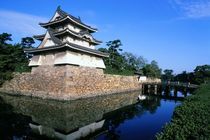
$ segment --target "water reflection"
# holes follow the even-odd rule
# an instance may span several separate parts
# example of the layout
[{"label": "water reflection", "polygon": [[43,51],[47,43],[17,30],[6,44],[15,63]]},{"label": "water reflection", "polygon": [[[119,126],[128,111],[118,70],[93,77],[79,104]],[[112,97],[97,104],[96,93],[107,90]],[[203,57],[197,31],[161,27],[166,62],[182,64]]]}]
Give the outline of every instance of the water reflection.
[{"label": "water reflection", "polygon": [[27,130],[29,129],[28,124],[31,120],[30,121],[30,117],[24,116],[20,114],[14,113],[13,111],[13,107],[10,105],[6,104],[2,98],[0,98],[0,139],[4,140],[5,139],[10,139],[10,137],[16,138],[20,137],[24,135],[27,135],[28,131]]},{"label": "water reflection", "polygon": [[104,132],[99,135],[97,135],[92,138],[102,140],[107,139],[105,140],[120,139],[130,139],[134,140],[143,139],[155,139],[155,134],[160,131],[162,127],[166,122],[170,121],[173,111],[176,106],[180,104],[180,102],[176,102],[162,99],[157,97],[148,97],[147,99],[135,104],[116,111],[111,113],[111,115],[107,116],[105,116],[106,119],[104,127]]},{"label": "water reflection", "polygon": [[[0,94],[1,99],[2,99],[1,103],[4,105],[10,106],[11,110],[14,114],[11,115],[15,117],[15,114],[22,114],[29,117],[31,120],[30,122],[26,122],[31,129],[38,134],[41,135],[47,136],[51,138],[59,138],[63,139],[80,137],[81,136],[85,136],[91,132],[93,132],[97,129],[103,126],[104,120],[103,115],[111,111],[116,110],[124,106],[133,104],[137,102],[137,97],[141,92],[135,92],[133,93],[125,94],[125,93],[115,95],[84,99],[68,102],[61,102],[49,100],[43,100],[34,98],[24,97],[16,97],[3,94]],[[4,110],[7,109],[4,107],[0,107]],[[5,116],[4,114],[0,116]]]},{"label": "water reflection", "polygon": [[[170,120],[175,107],[180,104],[180,100],[174,100],[166,98],[160,98],[156,96],[149,96],[147,95],[145,100],[138,101],[137,98],[141,92],[134,92],[132,93],[124,93],[100,97],[77,100],[76,101],[62,102],[50,100],[45,100],[20,96],[17,97],[4,94],[0,94],[0,131],[1,139],[13,139],[17,137],[24,139],[45,139],[49,138],[54,139],[128,139],[154,139],[156,133],[160,131],[163,125]],[[188,91],[177,89],[157,88],[157,90],[144,89],[147,91],[153,92],[158,95],[178,97],[180,92],[183,96],[190,91]]]}]

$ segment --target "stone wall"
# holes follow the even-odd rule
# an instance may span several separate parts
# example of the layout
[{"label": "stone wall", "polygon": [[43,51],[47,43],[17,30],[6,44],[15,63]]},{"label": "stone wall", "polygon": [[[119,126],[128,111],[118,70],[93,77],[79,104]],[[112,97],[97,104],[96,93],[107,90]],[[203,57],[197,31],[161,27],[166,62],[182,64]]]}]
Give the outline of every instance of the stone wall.
[{"label": "stone wall", "polygon": [[40,66],[36,68],[33,68],[31,73],[16,74],[12,80],[7,82],[3,84],[2,88],[0,90],[2,92],[6,92],[11,94],[20,95],[25,95],[38,97],[45,98],[57,99],[62,100],[72,100],[80,98],[84,98],[89,97],[109,94],[130,91],[137,90],[141,88],[141,84],[138,82],[138,78],[135,76],[124,76],[103,74],[103,70],[99,69],[84,67],[79,67],[67,65],[61,66]]}]

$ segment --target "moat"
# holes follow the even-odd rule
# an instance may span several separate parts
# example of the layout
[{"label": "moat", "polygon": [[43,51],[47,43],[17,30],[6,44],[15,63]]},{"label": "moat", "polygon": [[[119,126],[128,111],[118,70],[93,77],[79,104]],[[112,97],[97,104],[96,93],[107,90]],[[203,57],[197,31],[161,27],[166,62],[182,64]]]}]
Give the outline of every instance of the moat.
[{"label": "moat", "polygon": [[[143,92],[139,91],[138,92],[114,94],[113,95],[90,98],[65,102],[50,100],[46,100],[21,96],[12,96],[4,94],[0,94],[0,139],[78,139],[94,139],[101,140],[108,139],[106,140],[117,139],[155,139],[156,134],[161,131],[162,127],[171,120],[175,107],[181,104],[182,100],[175,100],[146,95],[146,99],[138,101],[136,97]],[[189,95],[191,91],[178,89],[176,95],[178,97],[184,97]],[[161,95],[174,93],[174,88],[169,91],[158,91]]]}]

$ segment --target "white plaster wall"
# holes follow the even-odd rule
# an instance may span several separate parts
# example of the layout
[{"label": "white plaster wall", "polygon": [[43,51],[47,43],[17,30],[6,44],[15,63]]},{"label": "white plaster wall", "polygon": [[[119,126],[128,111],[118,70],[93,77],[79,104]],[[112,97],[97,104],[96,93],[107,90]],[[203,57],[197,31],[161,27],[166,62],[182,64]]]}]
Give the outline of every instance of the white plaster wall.
[{"label": "white plaster wall", "polygon": [[43,40],[39,46],[38,48],[49,47],[50,46],[54,46],[55,44],[51,39],[51,38],[48,32],[47,32]]},{"label": "white plaster wall", "polygon": [[95,49],[95,46],[93,45],[89,45],[90,48]]},{"label": "white plaster wall", "polygon": [[78,58],[78,54],[73,52],[72,53],[64,52],[60,52],[62,53],[58,53],[55,55],[55,59],[54,64],[68,64],[79,65],[80,61],[79,63],[80,60]]},{"label": "white plaster wall", "polygon": [[53,54],[49,55],[43,55],[33,56],[33,57],[30,62],[29,65],[30,66],[48,65],[61,64],[69,64],[81,66],[94,67],[101,68],[105,68],[105,66],[102,58],[98,58],[96,57],[83,54],[79,54],[72,52],[61,52],[63,53],[58,53],[54,55]]},{"label": "white plaster wall", "polygon": [[38,55],[34,55],[30,61],[29,64],[29,66],[37,66],[41,64],[41,62],[39,61],[41,61],[40,57],[42,56]]},{"label": "white plaster wall", "polygon": [[105,68],[105,66],[102,58],[98,58],[94,56],[90,56],[85,54],[79,54],[74,52],[68,51],[65,53],[59,53],[55,55],[55,56],[54,64],[70,64],[82,66],[93,67],[101,68]]},{"label": "white plaster wall", "polygon": [[145,76],[140,76],[139,81],[146,81],[147,79],[147,77]]},{"label": "white plaster wall", "polygon": [[79,40],[75,39],[74,42],[76,44],[81,45],[81,42]]},{"label": "white plaster wall", "polygon": [[71,24],[68,24],[64,27],[67,28],[75,32],[80,32],[82,30],[80,28],[76,27]]},{"label": "white plaster wall", "polygon": [[71,43],[77,44],[81,46],[93,49],[95,49],[95,46],[94,45],[90,45],[89,42],[83,40],[73,39],[72,37],[68,36],[64,38],[63,42],[66,42],[67,41]]},{"label": "white plaster wall", "polygon": [[54,46],[55,44],[49,37],[46,41],[46,44],[45,42],[44,47]]},{"label": "white plaster wall", "polygon": [[29,61],[29,66],[33,66],[46,65],[54,65],[54,62],[55,58],[54,54],[49,54],[45,55],[37,55],[33,56],[30,62]]},{"label": "white plaster wall", "polygon": [[53,65],[54,63],[54,54],[47,54],[49,55],[45,55],[41,57],[41,65]]},{"label": "white plaster wall", "polygon": [[67,37],[66,36],[64,40],[70,42],[71,43],[75,43],[73,38],[68,36]]},{"label": "white plaster wall", "polygon": [[80,41],[81,45],[87,47],[89,47],[89,42],[85,41],[81,40],[83,41]]},{"label": "white plaster wall", "polygon": [[97,67],[100,66],[104,68],[106,68],[104,62],[102,58],[99,58],[95,57],[96,61],[95,59],[95,63],[96,67],[100,68],[101,67]]}]

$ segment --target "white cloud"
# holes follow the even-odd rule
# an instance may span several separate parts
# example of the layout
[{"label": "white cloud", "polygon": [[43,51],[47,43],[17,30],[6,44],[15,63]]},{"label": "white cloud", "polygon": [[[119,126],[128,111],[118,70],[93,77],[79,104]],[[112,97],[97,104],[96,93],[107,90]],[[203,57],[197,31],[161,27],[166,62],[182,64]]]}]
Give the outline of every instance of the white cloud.
[{"label": "white cloud", "polygon": [[23,13],[13,11],[1,10],[0,11],[0,33],[5,32],[6,32],[10,33],[16,37],[21,38],[21,37],[30,36],[42,33],[45,31],[42,27],[40,27],[38,23],[40,22],[44,22],[48,21],[48,19],[44,17],[37,16]]},{"label": "white cloud", "polygon": [[181,14],[183,18],[199,18],[210,17],[210,0],[170,0],[170,3],[175,10]]}]

